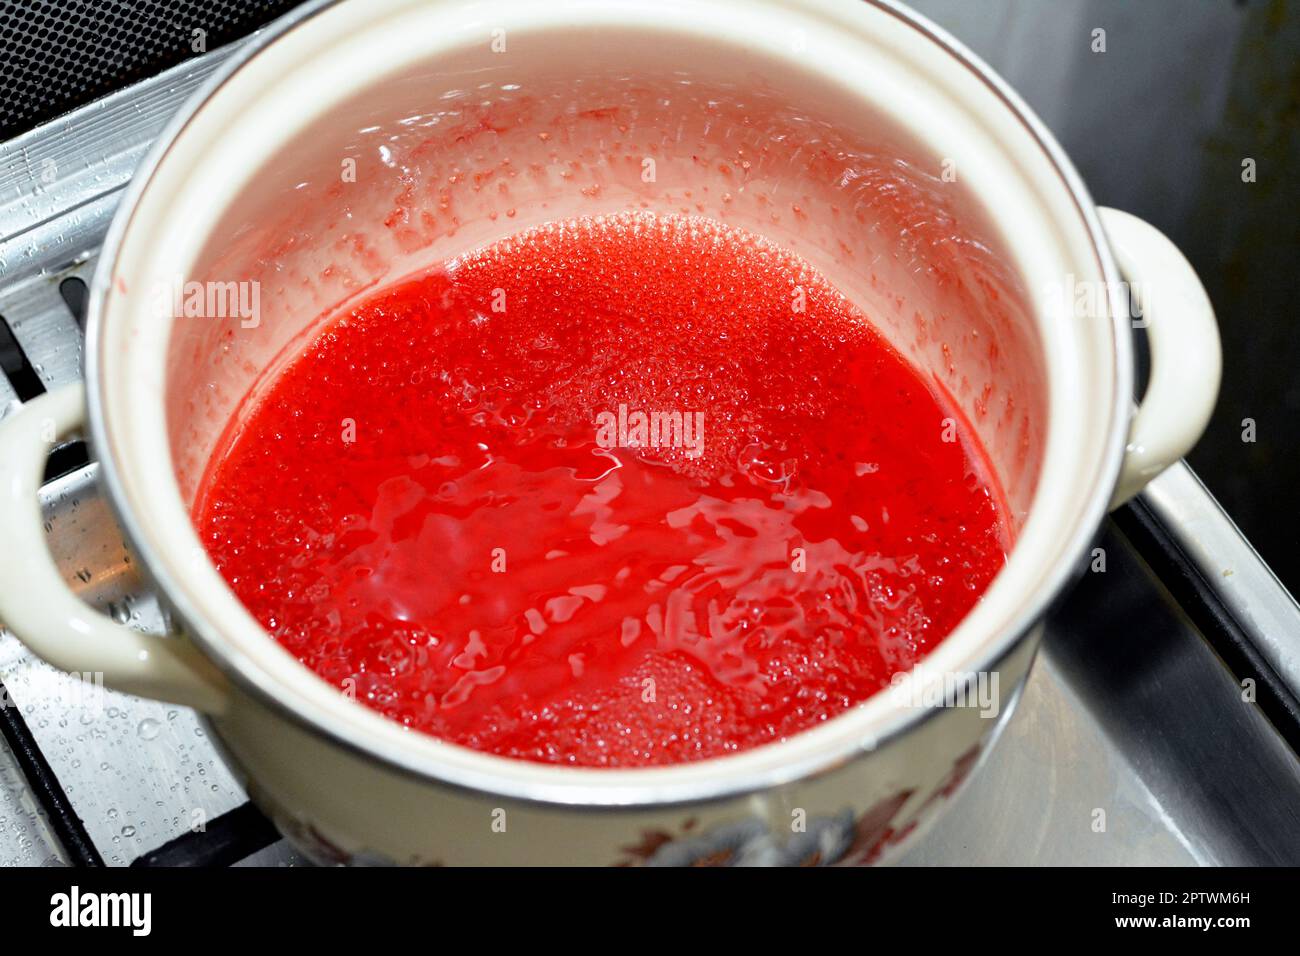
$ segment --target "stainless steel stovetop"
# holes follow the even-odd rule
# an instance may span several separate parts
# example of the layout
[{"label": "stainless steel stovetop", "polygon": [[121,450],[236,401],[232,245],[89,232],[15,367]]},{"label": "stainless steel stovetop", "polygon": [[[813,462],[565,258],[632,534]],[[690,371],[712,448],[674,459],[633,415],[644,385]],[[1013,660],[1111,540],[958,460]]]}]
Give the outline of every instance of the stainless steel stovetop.
[{"label": "stainless steel stovetop", "polygon": [[[1163,476],[1104,532],[1105,573],[1089,573],[1057,611],[1015,714],[983,767],[936,826],[908,851],[903,862],[915,864],[1300,864],[1300,626],[1300,610],[1190,471],[1182,464]],[[103,691],[101,698],[36,659],[10,634],[0,631],[0,679],[7,694],[0,751],[0,864],[141,863],[297,864],[303,862],[274,836],[215,753],[192,711]],[[226,55],[219,51],[88,106],[0,147],[0,337],[6,325],[27,363],[0,377],[0,417],[23,398],[79,378],[83,332],[78,312],[108,221],[133,168],[172,112]],[[96,484],[96,464],[76,444],[59,450],[43,495],[51,550],[83,599],[148,632],[165,629],[165,618],[140,578]],[[1243,678],[1254,678],[1255,699],[1243,691]]]}]

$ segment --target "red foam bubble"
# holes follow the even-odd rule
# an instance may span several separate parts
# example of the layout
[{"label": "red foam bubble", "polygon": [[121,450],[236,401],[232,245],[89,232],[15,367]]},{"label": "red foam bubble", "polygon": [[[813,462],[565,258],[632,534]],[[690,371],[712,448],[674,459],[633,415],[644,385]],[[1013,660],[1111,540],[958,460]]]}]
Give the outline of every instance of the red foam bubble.
[{"label": "red foam bubble", "polygon": [[[496,243],[416,280],[379,292],[335,320],[267,387],[209,467],[194,514],[206,547],[237,595],[275,638],[327,681],[409,728],[492,753],[541,762],[609,767],[673,763],[731,753],[798,733],[865,700],[930,651],[964,617],[1004,562],[1006,535],[996,483],[964,421],[877,334],[862,315],[805,262],[750,234],[709,220],[642,213],[554,223]],[[655,448],[629,424],[639,410],[702,423],[702,438],[665,428]]]}]

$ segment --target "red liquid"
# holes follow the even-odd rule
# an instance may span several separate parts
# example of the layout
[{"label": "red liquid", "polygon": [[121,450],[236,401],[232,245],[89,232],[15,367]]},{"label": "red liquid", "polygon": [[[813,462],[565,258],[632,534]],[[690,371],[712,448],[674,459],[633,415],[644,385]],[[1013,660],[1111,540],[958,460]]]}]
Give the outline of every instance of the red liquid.
[{"label": "red liquid", "polygon": [[[960,621],[1004,563],[1005,531],[990,471],[958,414],[939,399],[841,296],[803,262],[751,235],[702,219],[630,215],[553,224],[497,243],[421,279],[381,292],[332,323],[265,391],[229,446],[218,450],[200,493],[195,517],[208,550],[240,599],[281,643],[326,680],[402,724],[469,747],[527,760],[595,766],[664,764],[721,755],[790,736],[867,699],[923,656]],[[602,448],[597,423],[625,411],[703,413],[702,455],[687,447]]]}]

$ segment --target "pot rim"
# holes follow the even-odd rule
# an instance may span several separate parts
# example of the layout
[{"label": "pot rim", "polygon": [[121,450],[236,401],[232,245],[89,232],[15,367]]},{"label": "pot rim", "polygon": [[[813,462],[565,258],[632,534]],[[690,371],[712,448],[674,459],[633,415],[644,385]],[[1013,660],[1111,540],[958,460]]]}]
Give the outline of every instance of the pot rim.
[{"label": "pot rim", "polygon": [[[799,760],[767,760],[758,773],[727,772],[758,752],[769,756],[819,729],[846,725],[860,710],[855,707],[818,727],[741,753],[683,764],[625,770],[550,767],[469,750],[487,770],[454,766],[377,741],[362,728],[298,710],[272,690],[277,679],[256,669],[222,638],[222,627],[199,613],[176,584],[176,575],[132,514],[122,471],[111,454],[100,454],[99,467],[109,504],[147,575],[182,622],[185,631],[237,689],[300,728],[359,757],[426,783],[529,803],[628,809],[697,803],[737,797],[828,773],[871,749],[880,749],[937,714],[937,708],[893,708],[876,733],[854,736],[843,733],[837,747],[822,747]],[[1094,539],[1119,476],[1131,411],[1133,368],[1126,307],[1119,300],[1119,274],[1093,200],[1062,147],[1019,95],[984,62],[943,29],[896,0],[863,0],[919,34],[981,82],[1013,116],[1045,156],[1081,220],[1106,287],[1114,377],[1099,479],[1054,567],[1019,604],[1013,619],[981,644],[981,651],[970,660],[970,673],[993,670],[1035,630],[1035,626],[1079,571],[1078,560]],[[97,454],[112,448],[101,384],[101,357],[107,297],[121,248],[140,201],[175,142],[207,101],[247,64],[292,29],[344,1],[312,0],[255,34],[204,83],[168,122],[127,186],[104,241],[88,301],[85,361],[88,437]],[[568,778],[563,782],[540,782],[522,777],[558,775]],[[694,779],[666,781],[687,768]],[[464,752],[458,745],[436,740],[439,747]]]}]

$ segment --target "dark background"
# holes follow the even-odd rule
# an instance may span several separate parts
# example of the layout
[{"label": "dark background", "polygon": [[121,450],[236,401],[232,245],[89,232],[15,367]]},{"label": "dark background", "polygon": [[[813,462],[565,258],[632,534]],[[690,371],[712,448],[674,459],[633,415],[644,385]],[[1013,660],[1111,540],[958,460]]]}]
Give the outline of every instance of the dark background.
[{"label": "dark background", "polygon": [[[1206,435],[1189,461],[1293,593],[1300,592],[1300,352],[1293,295],[1300,269],[1300,135],[1300,0],[913,0],[913,6],[957,35],[1010,81],[1053,130],[1076,163],[1098,202],[1141,215],[1175,239],[1201,275],[1218,313],[1224,345],[1224,380],[1220,403]],[[0,0],[0,140],[193,55],[193,29],[201,27],[209,51],[295,6],[284,0],[65,0],[58,2]],[[1244,158],[1256,160],[1257,182],[1241,182]],[[1106,52],[1092,52],[1093,29],[1106,30]],[[1256,441],[1243,442],[1244,420],[1255,422]]]}]

